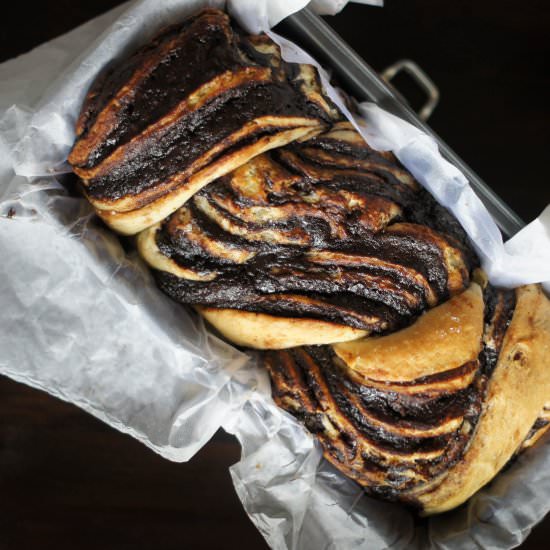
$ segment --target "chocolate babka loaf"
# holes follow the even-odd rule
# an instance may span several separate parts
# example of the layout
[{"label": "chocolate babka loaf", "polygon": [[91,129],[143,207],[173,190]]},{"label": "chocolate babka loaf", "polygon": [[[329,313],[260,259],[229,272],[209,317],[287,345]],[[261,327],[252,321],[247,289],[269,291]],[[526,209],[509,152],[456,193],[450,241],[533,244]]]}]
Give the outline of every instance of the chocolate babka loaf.
[{"label": "chocolate babka loaf", "polygon": [[389,335],[329,346],[311,346],[264,353],[264,363],[272,377],[274,398],[279,405],[298,417],[320,441],[326,458],[340,470],[363,486],[368,493],[387,499],[403,501],[418,508],[425,514],[439,513],[457,506],[492,479],[514,454],[533,444],[548,429],[548,410],[545,406],[550,396],[550,302],[536,284],[511,291],[497,290],[487,285],[484,292],[475,281],[467,290],[423,315],[412,326]]},{"label": "chocolate babka loaf", "polygon": [[134,234],[161,220],[174,211],[203,186],[266,150],[314,135],[341,116],[323,94],[316,69],[308,65],[289,64],[282,60],[278,46],[265,35],[247,36],[223,11],[207,9],[164,31],[128,59],[109,68],[96,80],[87,95],[76,128],[77,138],[68,160],[82,182],[85,194],[106,223],[121,233]]},{"label": "chocolate babka loaf", "polygon": [[203,189],[169,218],[138,235],[138,249],[154,270],[160,288],[178,301],[193,305],[229,340],[240,345],[273,350],[262,353],[262,362],[271,374],[275,402],[294,415],[321,441],[326,459],[377,497],[405,502],[428,514],[443,512],[462,503],[487,482],[516,454],[535,442],[549,427],[546,405],[550,397],[550,302],[536,284],[509,291],[494,288],[487,282],[469,242],[454,218],[421,188],[391,154],[373,151],[347,123],[341,123],[304,143],[294,143],[259,156]]},{"label": "chocolate babka loaf", "polygon": [[221,11],[207,9],[164,31],[130,58],[106,70],[90,89],[77,124],[77,138],[69,158],[89,200],[106,223],[121,233],[136,234],[139,253],[153,269],[159,287],[175,300],[192,306],[232,343],[261,350],[261,359],[271,376],[275,402],[298,418],[321,443],[326,459],[373,495],[412,504],[426,514],[441,512],[457,506],[490,480],[514,455],[533,444],[550,426],[550,302],[537,284],[510,290],[493,289],[479,268],[479,260],[459,223],[422,188],[392,154],[371,149],[324,94],[314,67],[283,62],[278,47],[266,36],[248,36]]},{"label": "chocolate babka loaf", "polygon": [[170,217],[142,233],[137,241],[141,254],[156,271],[157,282],[164,291],[178,301],[196,306],[204,316],[231,340],[242,345],[259,348],[285,348],[302,344],[332,343],[392,331],[410,324],[419,314],[464,290],[469,284],[471,272],[477,260],[460,226],[411,176],[390,153],[379,153],[370,148],[348,122],[336,124],[331,130],[304,143],[294,143],[262,155],[206,187]]}]

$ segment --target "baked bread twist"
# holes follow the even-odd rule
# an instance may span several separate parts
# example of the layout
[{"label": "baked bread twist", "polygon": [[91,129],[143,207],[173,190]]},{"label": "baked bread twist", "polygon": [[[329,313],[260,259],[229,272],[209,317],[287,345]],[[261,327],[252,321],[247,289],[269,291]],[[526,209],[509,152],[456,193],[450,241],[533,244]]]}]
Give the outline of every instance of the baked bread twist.
[{"label": "baked bread twist", "polygon": [[323,94],[315,68],[282,62],[278,48],[265,36],[246,36],[222,11],[206,10],[164,31],[125,62],[103,73],[89,92],[77,124],[77,138],[69,159],[97,213],[118,232],[138,234],[138,251],[153,269],[160,288],[176,300],[193,306],[229,340],[239,345],[267,350],[260,357],[271,375],[275,402],[298,418],[318,438],[329,461],[375,496],[409,503],[428,515],[458,506],[487,482],[517,453],[535,443],[550,426],[550,302],[537,284],[510,291],[492,288],[479,269],[476,255],[458,222],[426,192],[391,154],[372,151]]},{"label": "baked bread twist", "polygon": [[325,457],[340,470],[363,486],[371,494],[392,500],[400,500],[419,508],[423,514],[434,514],[456,507],[493,478],[514,454],[533,444],[548,428],[548,409],[544,407],[550,397],[550,303],[538,285],[529,285],[513,291],[496,290],[487,284],[484,292],[475,281],[466,291],[423,315],[410,327],[389,335],[331,346],[298,347],[290,350],[266,352],[264,362],[272,377],[274,398],[279,405],[298,417],[322,444]]},{"label": "baked bread twist", "polygon": [[544,407],[550,396],[550,303],[536,284],[509,291],[495,289],[486,282],[467,239],[448,212],[436,204],[392,156],[371,150],[347,123],[341,123],[304,143],[292,144],[260,156],[199,192],[180,211],[138,236],[140,254],[153,266],[159,286],[176,300],[193,305],[229,340],[244,346],[283,351],[267,351],[261,360],[271,374],[275,402],[299,418],[321,443],[327,460],[375,496],[407,502],[427,514],[442,512],[460,504],[491,479],[515,453],[534,443],[549,426]]},{"label": "baked bread twist", "polygon": [[85,194],[103,220],[114,229],[125,234],[134,234],[161,220],[178,208],[203,186],[242,164],[259,153],[317,133],[342,116],[322,93],[317,72],[312,66],[285,63],[281,58],[278,46],[265,35],[248,36],[220,10],[207,9],[163,31],[152,41],[129,58],[103,72],[88,92],[76,128],[76,140],[68,160],[81,180]]},{"label": "baked bread twist", "polygon": [[339,123],[327,132],[304,143],[294,143],[258,157],[199,192],[181,210],[139,235],[138,247],[145,260],[155,269],[159,286],[174,299],[194,305],[224,336],[243,346],[268,349],[343,341],[386,332],[405,326],[425,310],[442,302],[469,286],[470,273],[477,261],[462,230],[453,218],[426,193],[392,155],[371,150],[349,123]]}]

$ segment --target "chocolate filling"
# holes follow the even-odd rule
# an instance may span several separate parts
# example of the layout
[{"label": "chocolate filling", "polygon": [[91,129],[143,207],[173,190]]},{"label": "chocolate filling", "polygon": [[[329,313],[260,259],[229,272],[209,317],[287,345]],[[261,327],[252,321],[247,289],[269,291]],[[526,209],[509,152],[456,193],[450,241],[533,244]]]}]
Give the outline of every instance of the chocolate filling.
[{"label": "chocolate filling", "polygon": [[[220,10],[205,10],[179,24],[165,29],[149,44],[127,59],[106,70],[96,80],[87,96],[79,122],[80,131],[76,144],[99,130],[98,136],[89,144],[85,160],[73,162],[78,168],[87,169],[97,167],[119,148],[132,142],[132,146],[111,166],[86,181],[88,195],[99,199],[114,200],[155,189],[155,197],[167,192],[166,183],[171,176],[179,175],[186,179],[200,167],[191,167],[192,163],[246,124],[262,116],[285,117],[305,117],[319,123],[331,123],[331,116],[303,93],[299,67],[282,61],[275,46],[266,36],[250,37]],[[244,79],[232,89],[208,89],[206,102],[151,131],[152,125],[173,113],[176,108],[192,94],[218,77],[246,69],[268,69],[268,80]],[[286,129],[282,126],[263,127],[259,125],[233,145],[227,144],[221,153],[226,154],[259,138]],[[258,51],[266,46],[273,51]],[[324,99],[332,109],[330,100]]]},{"label": "chocolate filling", "polygon": [[[476,361],[448,371],[402,384],[391,383],[392,389],[357,382],[351,371],[335,354],[330,346],[311,346],[289,350],[263,352],[264,363],[271,375],[274,398],[278,404],[296,416],[321,442],[326,458],[347,475],[358,481],[369,493],[391,500],[408,500],[407,492],[428,483],[436,482],[437,478],[459,461],[474,433],[480,416],[487,384],[493,369],[487,372],[483,349]],[[515,305],[510,292],[490,288],[484,293],[487,298],[485,312],[486,326],[483,337],[483,346],[494,346],[498,358],[503,338],[495,336],[512,316]],[[445,388],[444,382],[470,373],[475,373],[472,381],[465,387],[454,390]],[[431,382],[443,382],[443,388],[422,391],[422,385]],[[408,392],[399,390],[416,387],[418,391]],[[440,425],[445,429],[439,433],[433,433]],[[447,422],[454,422],[450,429],[445,428]],[[540,429],[542,422],[532,427]]]},{"label": "chocolate filling", "polygon": [[[416,186],[408,173],[390,155],[378,153],[367,146],[351,145],[343,139],[320,137],[261,155],[267,164],[252,164],[253,176],[233,174],[220,178],[202,190],[160,227],[155,236],[158,250],[181,266],[202,273],[215,273],[215,279],[207,281],[188,280],[166,272],[156,272],[160,288],[179,302],[222,308],[230,308],[282,316],[305,317],[335,322],[378,333],[392,331],[407,325],[426,309],[447,299],[467,286],[470,272],[477,264],[477,259],[463,231],[449,212],[439,206],[429,194]],[[237,262],[228,254],[214,252],[198,237],[206,237],[229,251],[239,250],[251,255],[244,262]],[[452,269],[457,269],[462,283],[450,289],[447,250],[457,257]],[[242,191],[242,177],[250,179],[258,194]],[[370,163],[367,167],[360,165],[365,159]]]}]

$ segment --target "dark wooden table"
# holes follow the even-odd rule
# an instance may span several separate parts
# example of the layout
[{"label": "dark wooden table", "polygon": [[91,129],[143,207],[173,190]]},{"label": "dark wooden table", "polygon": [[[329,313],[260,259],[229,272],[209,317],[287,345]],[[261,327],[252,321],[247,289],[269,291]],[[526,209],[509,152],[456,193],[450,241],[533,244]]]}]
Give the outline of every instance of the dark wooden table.
[{"label": "dark wooden table", "polygon": [[[110,428],[74,407],[0,376],[0,550],[25,549],[174,549],[265,548],[266,544],[249,521],[236,497],[226,468],[240,458],[238,444],[221,432],[188,464],[178,465],[162,459],[133,439]],[[547,171],[550,74],[548,70],[550,11],[544,1],[466,0],[445,3],[438,0],[387,0],[383,10],[352,5],[329,23],[378,71],[399,58],[414,58],[441,88],[442,101],[429,123],[525,220],[533,219],[550,200]],[[119,3],[115,0],[49,1],[31,6],[27,3],[12,4],[0,31],[0,61],[8,59],[62,33]],[[535,549],[548,547],[550,522],[548,518],[536,528],[522,548]]]}]

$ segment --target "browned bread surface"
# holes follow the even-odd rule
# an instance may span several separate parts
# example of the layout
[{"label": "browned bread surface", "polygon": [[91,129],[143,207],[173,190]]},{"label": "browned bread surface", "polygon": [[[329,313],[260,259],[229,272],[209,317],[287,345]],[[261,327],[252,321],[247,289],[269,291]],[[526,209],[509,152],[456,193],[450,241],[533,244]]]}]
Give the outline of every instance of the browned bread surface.
[{"label": "browned bread surface", "polygon": [[[475,302],[473,315],[465,314],[456,328],[465,327],[468,334],[465,342],[458,332],[447,336],[435,354],[424,354],[422,337],[417,346],[414,339],[401,346],[391,344],[384,350],[380,368],[372,368],[377,359],[372,350],[381,350],[385,340],[402,338],[399,333],[332,346],[303,347],[265,354],[265,364],[271,374],[275,401],[298,417],[323,445],[325,457],[344,473],[358,482],[371,494],[393,500],[403,501],[421,509],[424,514],[439,513],[458,506],[494,477],[515,453],[529,445],[544,432],[548,424],[545,406],[550,395],[550,302],[538,285],[529,285],[512,292],[485,288],[483,320],[479,311],[480,288],[473,282],[472,287],[452,300],[464,302],[465,311]],[[422,331],[437,334],[439,327],[437,321],[438,310],[450,307],[448,302],[424,315]],[[422,351],[421,365],[412,369],[407,359],[418,351]],[[463,350],[478,349],[474,357]]]},{"label": "browned bread surface", "polygon": [[[391,154],[376,152],[367,145],[349,123],[338,123],[330,130],[303,143],[295,143],[259,156],[212,183],[166,220],[140,234],[137,245],[144,259],[154,268],[161,288],[176,300],[208,309],[208,318],[230,341],[250,347],[267,347],[255,335],[267,331],[268,319],[276,317],[292,326],[292,334],[277,340],[277,348],[307,343],[330,343],[356,339],[360,334],[389,332],[411,323],[417,315],[461,292],[469,283],[470,273],[477,260],[461,229],[448,212],[436,204]],[[224,321],[231,314],[231,326]],[[317,337],[309,339],[313,329]]]},{"label": "browned bread surface", "polygon": [[459,224],[412,177],[391,154],[372,150],[324,95],[314,67],[284,63],[277,46],[266,36],[247,36],[222,11],[207,9],[164,31],[129,58],[104,72],[91,87],[76,126],[77,137],[69,159],[88,199],[108,225],[124,234],[138,234],[138,250],[154,271],[160,287],[178,301],[192,305],[229,340],[241,346],[270,350],[264,356],[278,404],[297,416],[321,442],[327,459],[375,496],[408,502],[430,515],[456,507],[489,481],[514,454],[533,444],[550,426],[547,404],[550,393],[550,303],[537,285],[530,285],[513,292],[494,289],[471,274],[479,262]]},{"label": "browned bread surface", "polygon": [[206,9],[178,24],[164,30],[152,41],[129,58],[114,65],[98,78],[88,93],[77,123],[77,139],[68,158],[75,172],[81,179],[85,193],[101,217],[114,229],[127,234],[135,233],[161,220],[187,201],[200,188],[262,152],[317,133],[341,115],[322,93],[316,69],[310,66],[285,63],[281,58],[278,46],[266,36],[247,36],[220,10]]},{"label": "browned bread surface", "polygon": [[516,290],[517,302],[512,320],[504,337],[497,364],[490,378],[484,398],[482,411],[477,428],[463,456],[447,473],[440,483],[419,490],[414,496],[426,514],[443,512],[459,505],[493,478],[510,459],[529,435],[550,396],[550,301],[538,285],[527,285]]},{"label": "browned bread surface", "polygon": [[366,331],[336,323],[314,319],[285,317],[233,309],[224,309],[195,306],[196,310],[214,327],[230,341],[237,345],[257,349],[284,349],[297,346],[342,342],[358,339],[367,335]]}]

